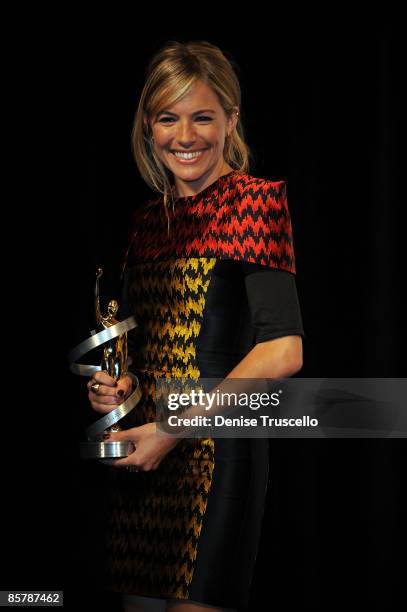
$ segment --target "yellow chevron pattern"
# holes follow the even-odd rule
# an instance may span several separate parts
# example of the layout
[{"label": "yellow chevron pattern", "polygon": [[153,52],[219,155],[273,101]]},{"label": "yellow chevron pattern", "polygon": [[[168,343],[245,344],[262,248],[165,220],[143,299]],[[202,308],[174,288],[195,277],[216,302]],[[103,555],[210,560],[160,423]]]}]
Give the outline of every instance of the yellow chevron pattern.
[{"label": "yellow chevron pattern", "polygon": [[[134,473],[115,469],[113,474],[115,483],[112,497],[107,543],[108,564],[107,587],[114,591],[156,597],[188,598],[188,587],[192,580],[200,536],[214,469],[214,439],[182,439],[165,458],[156,471]],[[137,321],[144,331],[146,343],[135,355],[133,367],[139,377],[143,395],[127,428],[156,420],[156,394],[155,377],[198,379],[200,374],[196,364],[196,341],[200,332],[205,303],[205,296],[216,259],[203,257],[139,263],[132,267],[129,288],[129,298]]]}]

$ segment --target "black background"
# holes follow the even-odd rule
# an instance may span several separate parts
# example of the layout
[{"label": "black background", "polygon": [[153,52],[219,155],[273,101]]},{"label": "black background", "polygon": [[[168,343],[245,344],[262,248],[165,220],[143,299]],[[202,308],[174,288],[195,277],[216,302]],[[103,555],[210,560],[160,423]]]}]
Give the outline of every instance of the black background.
[{"label": "black background", "polygon": [[[127,20],[126,15],[98,15],[89,22],[56,20],[51,35],[27,50],[20,122],[24,136],[20,144],[29,167],[18,183],[28,190],[22,204],[8,210],[16,215],[10,228],[15,251],[6,254],[5,267],[18,294],[13,313],[24,333],[10,343],[18,360],[10,399],[18,417],[3,469],[4,500],[2,589],[64,589],[67,608],[77,608],[79,598],[98,609],[118,610],[116,600],[102,596],[100,543],[104,517],[103,468],[80,464],[77,445],[86,423],[94,419],[86,400],[85,383],[69,373],[65,354],[92,329],[92,295],[95,264],[105,266],[104,293],[120,295],[119,268],[127,240],[131,213],[152,194],[139,176],[130,151],[130,132],[149,57],[169,40],[207,40],[227,51],[238,65],[243,98],[241,113],[249,146],[256,156],[251,175],[286,181],[294,234],[298,288],[306,334],[302,377],[405,377],[402,248],[403,244],[400,122],[402,72],[397,18],[357,19],[353,16],[291,15],[234,14],[221,20],[209,7],[195,8],[186,28],[178,24],[179,7],[169,6],[158,13]],[[271,473],[264,527],[252,593],[252,609],[333,609],[351,602],[364,608],[392,607],[401,591],[401,539],[405,508],[401,501],[404,440],[369,439],[271,440]]]}]

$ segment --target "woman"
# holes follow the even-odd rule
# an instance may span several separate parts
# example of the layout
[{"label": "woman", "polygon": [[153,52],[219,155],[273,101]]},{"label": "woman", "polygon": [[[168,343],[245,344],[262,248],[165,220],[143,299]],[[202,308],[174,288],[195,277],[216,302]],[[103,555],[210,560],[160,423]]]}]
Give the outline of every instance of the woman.
[{"label": "woman", "polygon": [[[291,226],[284,181],[275,182],[247,175],[249,150],[245,142],[240,118],[241,92],[234,68],[218,47],[201,41],[184,44],[171,41],[151,59],[135,120],[132,145],[139,171],[149,186],[161,194],[136,211],[133,232],[124,267],[125,306],[122,314],[134,314],[139,326],[130,354],[143,391],[143,400],[128,417],[122,432],[111,434],[111,440],[131,439],[137,449],[125,459],[117,460],[112,472],[111,514],[107,543],[107,587],[122,594],[125,610],[166,610],[173,612],[246,609],[261,529],[268,475],[268,439],[187,438],[156,436],[155,378],[280,378],[294,375],[302,366],[302,324],[295,284],[295,268]],[[98,372],[88,384],[90,403],[102,415],[115,408],[132,390],[128,376],[116,382],[104,372]],[[101,384],[96,395],[90,388],[95,381]]]}]

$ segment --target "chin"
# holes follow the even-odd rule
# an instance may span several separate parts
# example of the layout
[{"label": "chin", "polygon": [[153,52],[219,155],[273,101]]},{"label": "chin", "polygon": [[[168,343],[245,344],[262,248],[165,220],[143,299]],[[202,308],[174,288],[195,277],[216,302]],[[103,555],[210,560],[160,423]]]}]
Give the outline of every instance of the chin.
[{"label": "chin", "polygon": [[198,178],[206,173],[210,170],[210,167],[204,166],[206,167],[186,167],[182,168],[172,165],[171,170],[175,176],[179,176],[183,178]]}]

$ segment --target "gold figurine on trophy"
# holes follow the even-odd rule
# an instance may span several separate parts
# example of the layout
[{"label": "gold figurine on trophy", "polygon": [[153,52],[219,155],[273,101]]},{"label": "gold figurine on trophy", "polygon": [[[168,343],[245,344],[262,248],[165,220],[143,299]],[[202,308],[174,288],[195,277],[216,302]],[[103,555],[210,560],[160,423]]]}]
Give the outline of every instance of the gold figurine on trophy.
[{"label": "gold figurine on trophy", "polygon": [[[105,343],[103,351],[103,357],[101,365],[101,369],[107,372],[113,379],[118,380],[127,374],[127,361],[128,357],[127,340],[127,331],[117,337]],[[107,315],[104,317],[101,312],[100,301],[99,281],[103,273],[102,268],[98,268],[96,273],[95,294],[95,311],[97,327],[97,331],[108,328],[117,323],[115,316],[117,314],[119,306],[117,300],[110,300],[107,309]]]}]

